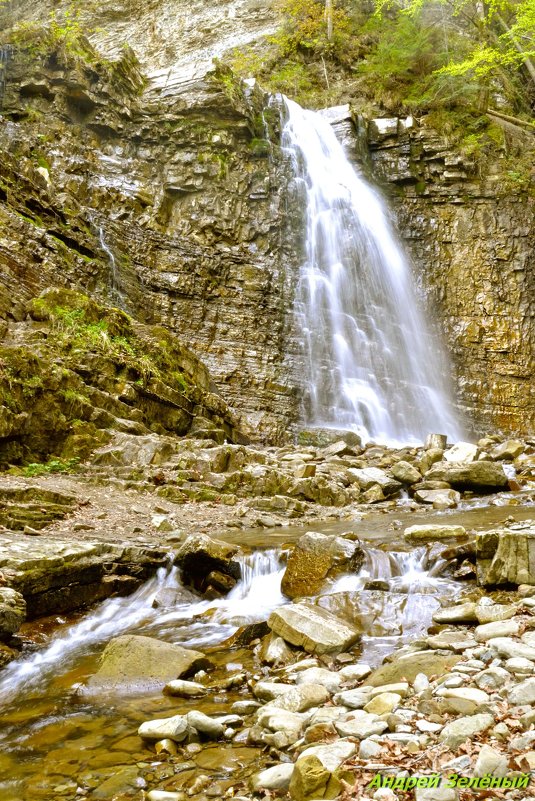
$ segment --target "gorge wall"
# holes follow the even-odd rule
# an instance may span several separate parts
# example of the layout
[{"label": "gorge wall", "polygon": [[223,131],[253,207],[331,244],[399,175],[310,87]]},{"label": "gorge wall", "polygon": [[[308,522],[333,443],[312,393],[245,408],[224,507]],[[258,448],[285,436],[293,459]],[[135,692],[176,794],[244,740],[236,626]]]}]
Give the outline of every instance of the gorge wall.
[{"label": "gorge wall", "polygon": [[[0,277],[12,300],[5,318],[24,317],[24,302],[49,285],[71,286],[119,304],[144,323],[162,323],[175,333],[206,363],[224,400],[240,415],[241,428],[254,438],[282,441],[299,417],[300,344],[291,313],[299,263],[301,211],[293,196],[288,164],[278,145],[281,122],[260,89],[242,86],[226,69],[206,72],[219,49],[267,33],[274,20],[257,3],[221,2],[211,6],[178,4],[126,2],[112,10],[89,4],[85,11],[97,30],[83,53],[69,51],[59,43],[40,48],[30,41],[17,41],[7,69],[0,132]],[[491,169],[483,179],[430,129],[394,120],[345,124],[345,135],[360,160],[365,137],[368,166],[390,197],[400,231],[412,255],[419,285],[429,312],[442,329],[456,369],[459,401],[477,432],[496,428],[525,434],[534,430],[535,406],[532,383],[535,328],[535,285],[531,265],[534,241],[532,202],[521,194],[502,190]],[[22,2],[12,5],[20,18],[46,16],[49,10]]]},{"label": "gorge wall", "polygon": [[420,289],[448,347],[457,376],[457,395],[460,406],[477,431],[499,429],[506,431],[533,432],[535,424],[535,274],[533,267],[535,240],[534,198],[504,185],[504,176],[498,161],[486,165],[480,175],[475,162],[452,148],[431,129],[417,125],[411,119],[371,121],[366,126],[373,175],[386,190],[397,215],[398,228],[411,254]]}]

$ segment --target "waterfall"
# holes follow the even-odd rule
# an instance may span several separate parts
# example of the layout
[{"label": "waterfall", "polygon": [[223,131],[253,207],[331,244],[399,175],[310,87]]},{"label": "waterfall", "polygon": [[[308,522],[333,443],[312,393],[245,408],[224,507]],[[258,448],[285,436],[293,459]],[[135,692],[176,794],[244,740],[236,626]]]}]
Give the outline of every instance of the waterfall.
[{"label": "waterfall", "polygon": [[11,45],[5,45],[0,47],[0,111],[2,108],[5,90],[7,74],[7,68],[13,52],[13,49]]},{"label": "waterfall", "polygon": [[117,303],[120,308],[124,309],[125,298],[121,286],[120,278],[116,260],[114,253],[108,245],[106,241],[103,227],[99,225],[98,230],[99,242],[102,249],[108,257],[110,272],[109,282],[110,286],[110,294],[113,301]]},{"label": "waterfall", "polygon": [[445,362],[439,345],[434,340],[412,289],[410,269],[388,219],[388,213],[378,195],[353,168],[329,123],[319,113],[307,111],[284,97],[286,121],[282,133],[282,146],[292,161],[298,192],[306,204],[306,230],[305,259],[300,272],[296,308],[305,354],[305,400],[307,424],[355,429],[367,440],[407,442],[421,440],[431,431],[442,431],[455,441],[462,436],[452,411],[445,380]]}]

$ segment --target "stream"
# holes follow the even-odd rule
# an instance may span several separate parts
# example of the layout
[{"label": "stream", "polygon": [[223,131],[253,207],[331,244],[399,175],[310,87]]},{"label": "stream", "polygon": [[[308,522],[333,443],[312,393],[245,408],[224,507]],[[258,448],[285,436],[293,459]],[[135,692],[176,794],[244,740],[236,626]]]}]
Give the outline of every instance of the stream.
[{"label": "stream", "polygon": [[[280,589],[287,544],[304,531],[297,526],[291,529],[255,530],[233,534],[253,550],[241,558],[242,578],[226,598],[208,602],[182,585],[176,567],[163,568],[131,597],[109,599],[83,616],[27,623],[23,635],[42,645],[4,669],[0,679],[0,694],[3,706],[0,763],[0,797],[5,800],[99,797],[99,785],[117,770],[134,768],[156,782],[169,775],[165,759],[157,759],[135,734],[140,723],[149,718],[181,713],[198,708],[208,714],[226,714],[235,701],[250,697],[246,687],[226,688],[231,675],[245,671],[259,677],[273,674],[271,669],[258,667],[249,648],[230,647],[224,644],[240,625],[266,620],[272,610],[287,602]],[[321,530],[333,533],[351,530],[358,534],[365,551],[365,561],[358,574],[345,574],[327,582],[321,595],[311,601],[361,626],[362,638],[352,650],[356,659],[377,667],[393,649],[424,634],[432,622],[432,613],[445,601],[452,601],[473,585],[440,577],[444,563],[426,546],[409,548],[396,529],[420,517],[398,508],[388,513],[370,515],[368,519],[321,524]],[[96,670],[99,654],[110,639],[127,632],[146,635],[208,652],[216,667],[207,677],[212,691],[203,699],[170,698],[157,690],[137,695],[89,695],[82,682]],[[207,770],[218,789],[233,776],[248,775],[266,763],[261,749],[240,741],[224,746],[207,745],[191,754],[192,759],[183,763],[185,787]],[[517,519],[533,515],[533,505],[501,508],[498,495],[490,506],[424,515],[427,521],[462,522],[468,526],[488,527],[514,513]],[[381,580],[381,589],[365,589],[368,581]],[[145,779],[137,778],[140,791]]]}]

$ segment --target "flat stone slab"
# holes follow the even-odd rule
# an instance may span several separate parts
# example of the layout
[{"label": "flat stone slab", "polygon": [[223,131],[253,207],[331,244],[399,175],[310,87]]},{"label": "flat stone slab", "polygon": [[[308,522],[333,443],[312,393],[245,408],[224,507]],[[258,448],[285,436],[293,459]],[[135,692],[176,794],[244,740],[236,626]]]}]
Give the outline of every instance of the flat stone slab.
[{"label": "flat stone slab", "polygon": [[[21,593],[26,601],[28,616],[32,617],[69,611],[86,604],[101,600],[118,591],[127,594],[135,589],[159,567],[165,563],[166,555],[165,550],[102,542],[75,542],[46,537],[15,538],[9,535],[0,535],[0,568],[7,585]],[[121,567],[116,575],[114,569]]]},{"label": "flat stone slab", "polygon": [[344,621],[318,606],[305,604],[291,604],[276,610],[271,614],[268,623],[272,630],[288,642],[309,652],[318,654],[345,650],[359,638],[359,632]]}]

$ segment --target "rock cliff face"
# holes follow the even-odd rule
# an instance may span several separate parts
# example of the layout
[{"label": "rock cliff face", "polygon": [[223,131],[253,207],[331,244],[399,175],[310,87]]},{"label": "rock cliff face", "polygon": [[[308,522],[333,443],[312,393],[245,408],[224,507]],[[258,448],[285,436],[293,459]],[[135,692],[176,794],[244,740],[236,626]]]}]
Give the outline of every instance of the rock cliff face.
[{"label": "rock cliff face", "polygon": [[295,258],[291,236],[285,235],[298,211],[286,208],[286,175],[277,145],[278,112],[266,108],[262,92],[241,86],[223,70],[188,85],[172,96],[159,98],[142,93],[143,80],[132,52],[126,49],[118,63],[103,63],[89,45],[82,57],[56,46],[36,55],[27,45],[14,52],[7,75],[0,143],[2,162],[0,263],[5,284],[21,303],[50,284],[75,286],[121,306],[146,323],[163,323],[204,360],[227,402],[241,413],[244,426],[252,436],[280,439],[295,415],[295,394],[285,346],[296,270],[287,268]]},{"label": "rock cliff face", "polygon": [[[28,299],[52,284],[73,287],[119,306],[146,324],[164,324],[204,361],[226,402],[240,415],[239,427],[254,438],[282,441],[299,416],[299,332],[295,332],[292,310],[299,260],[301,210],[293,199],[288,164],[279,146],[279,116],[259,89],[241,85],[223,67],[207,73],[213,55],[268,31],[275,21],[266,10],[253,2],[176,4],[126,2],[112,9],[89,3],[82,13],[98,30],[82,48],[69,48],[61,41],[16,40],[7,69],[0,132],[0,277],[12,300],[5,319],[22,320]],[[355,126],[335,113],[347,144],[361,157],[365,139],[368,166],[390,195],[402,234],[413,257],[420,289],[443,332],[457,369],[459,400],[479,431],[496,427],[526,433],[534,428],[535,400],[529,386],[533,367],[535,285],[529,263],[535,237],[528,199],[504,192],[491,173],[484,181],[430,130],[384,121]],[[16,9],[21,19],[46,17],[49,9],[20,2]]]},{"label": "rock cliff face", "polygon": [[363,124],[370,150],[371,171],[386,189],[397,214],[399,230],[411,254],[421,291],[427,296],[428,306],[440,327],[456,367],[459,404],[478,431],[497,428],[507,431],[533,432],[535,425],[535,274],[533,270],[535,239],[534,200],[504,187],[498,173],[499,163],[486,165],[485,176],[478,176],[474,164],[447,146],[442,137],[410,120],[382,120]]}]

